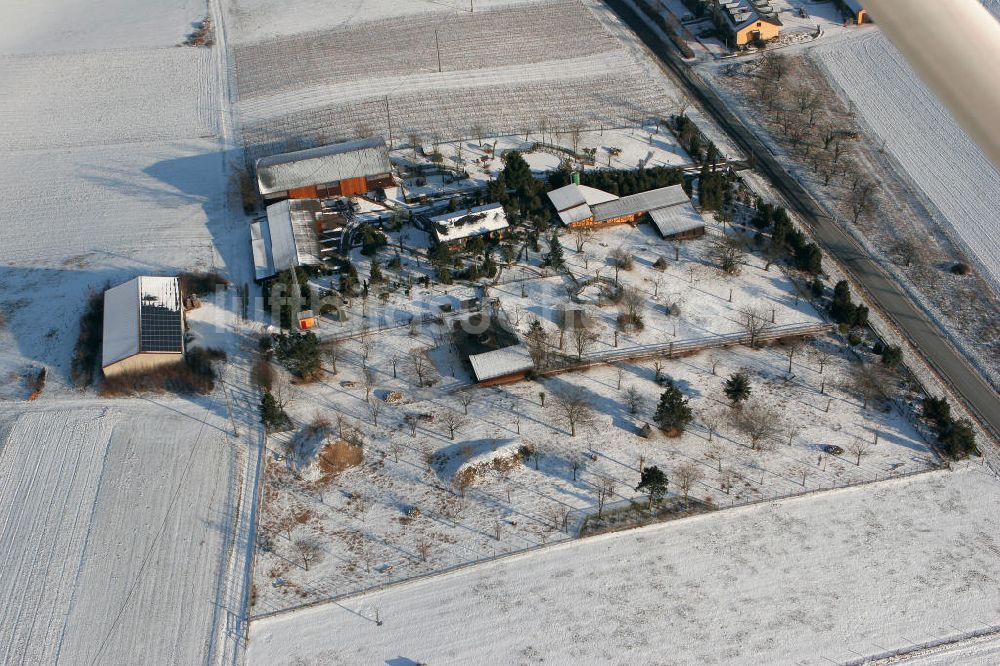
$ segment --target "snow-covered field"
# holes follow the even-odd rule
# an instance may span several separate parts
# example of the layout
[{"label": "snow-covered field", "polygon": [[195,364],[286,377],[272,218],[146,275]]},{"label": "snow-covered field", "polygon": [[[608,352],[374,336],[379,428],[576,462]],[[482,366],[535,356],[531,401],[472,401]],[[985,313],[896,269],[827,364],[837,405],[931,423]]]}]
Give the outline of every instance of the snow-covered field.
[{"label": "snow-covered field", "polygon": [[225,415],[192,403],[154,398],[129,404],[112,401],[71,401],[52,406],[0,406],[0,541],[5,565],[0,569],[0,662],[6,664],[85,663],[206,663],[219,652],[219,638],[230,612],[236,612],[225,577],[243,448],[228,436]]},{"label": "snow-covered field", "polygon": [[[451,6],[413,3],[355,13],[350,21],[333,12],[329,27],[302,34],[272,34],[267,40],[249,40],[234,49],[243,137],[252,157],[318,142],[328,142],[367,133],[392,134],[397,144],[406,141],[411,133],[448,140],[472,136],[479,126],[489,135],[516,134],[545,127],[564,130],[575,125],[587,127],[634,125],[651,116],[666,116],[677,110],[676,91],[605,6],[589,0],[556,0],[551,2],[513,3],[475,8],[475,13],[451,11]],[[240,7],[231,8],[234,24],[241,25]]]},{"label": "snow-covered field", "polygon": [[815,52],[834,83],[842,89],[876,137],[883,141],[886,149],[902,166],[906,174],[941,213],[939,224],[946,225],[960,240],[966,250],[984,271],[984,275],[1000,294],[1000,223],[996,214],[1000,209],[1000,173],[962,129],[881,32],[871,32],[855,40],[843,40],[830,48],[818,47]]},{"label": "snow-covered field", "polygon": [[251,628],[249,664],[464,663],[661,663],[666,654],[676,664],[845,663],[958,636],[1000,621],[1000,520],[994,510],[1000,491],[996,478],[976,468],[957,472],[939,472],[864,487],[696,517],[673,523],[556,546],[547,550],[254,623]]},{"label": "snow-covered field", "polygon": [[[27,53],[28,42],[1,58],[0,83],[5,90],[17,91],[0,99],[0,148],[6,156],[0,168],[3,238],[0,250],[0,342],[0,374],[5,377],[35,363],[50,366],[50,392],[65,379],[86,292],[145,273],[161,274],[193,269],[223,268],[244,259],[244,238],[224,215],[226,157],[218,141],[218,78],[211,50],[173,46],[181,39],[163,42],[167,32],[183,36],[206,9],[181,1],[171,4],[146,2],[147,8],[104,3],[76,27],[96,31],[103,17],[117,30],[123,23],[145,33],[134,47],[106,44],[92,35],[82,42],[70,37],[60,43],[49,31],[72,27],[70,19],[80,13],[68,3],[50,3],[37,14],[24,3],[5,3],[0,12],[13,12],[46,39],[34,43],[35,53]],[[56,5],[67,5],[48,22],[40,21]],[[179,13],[191,15],[186,21],[172,23]],[[145,24],[148,20],[161,27],[162,35]],[[111,21],[103,11],[121,14]]]}]

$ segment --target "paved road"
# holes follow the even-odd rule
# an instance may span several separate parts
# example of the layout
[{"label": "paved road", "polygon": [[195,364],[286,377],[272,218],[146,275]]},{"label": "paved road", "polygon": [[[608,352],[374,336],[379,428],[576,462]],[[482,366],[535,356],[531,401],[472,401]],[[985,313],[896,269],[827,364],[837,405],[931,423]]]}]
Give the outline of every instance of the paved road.
[{"label": "paved road", "polygon": [[604,0],[611,7],[657,57],[669,72],[682,83],[707,112],[721,125],[744,151],[755,158],[758,169],[775,184],[803,220],[810,226],[812,234],[821,247],[838,261],[865,290],[869,299],[892,320],[940,377],[952,387],[976,417],[996,438],[1000,438],[1000,396],[952,344],[948,333],[929,319],[909,297],[848,234],[818,204],[799,182],[790,176],[766,147],[727,107],[709,86],[674,52],[673,48],[664,43],[632,9],[621,0]]}]

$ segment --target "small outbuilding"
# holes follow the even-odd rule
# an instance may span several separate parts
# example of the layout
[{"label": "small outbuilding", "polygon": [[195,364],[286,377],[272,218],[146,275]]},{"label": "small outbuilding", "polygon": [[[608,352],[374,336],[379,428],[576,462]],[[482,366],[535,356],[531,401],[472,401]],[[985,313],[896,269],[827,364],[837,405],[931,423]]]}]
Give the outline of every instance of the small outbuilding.
[{"label": "small outbuilding", "polygon": [[145,372],[161,367],[182,362],[184,353],[184,327],[179,280],[175,277],[156,277],[140,276],[107,290],[104,294],[104,306],[102,368],[105,376],[110,377],[129,372]]},{"label": "small outbuilding", "polygon": [[471,355],[468,358],[472,366],[474,377],[479,384],[488,386],[513,382],[523,380],[534,367],[532,360],[527,349],[524,345],[519,344],[479,354]]},{"label": "small outbuilding", "polygon": [[279,201],[284,199],[323,198],[339,196],[354,196],[394,185],[387,146],[381,137],[373,137],[261,158],[256,161],[256,173],[259,190],[266,202]]}]

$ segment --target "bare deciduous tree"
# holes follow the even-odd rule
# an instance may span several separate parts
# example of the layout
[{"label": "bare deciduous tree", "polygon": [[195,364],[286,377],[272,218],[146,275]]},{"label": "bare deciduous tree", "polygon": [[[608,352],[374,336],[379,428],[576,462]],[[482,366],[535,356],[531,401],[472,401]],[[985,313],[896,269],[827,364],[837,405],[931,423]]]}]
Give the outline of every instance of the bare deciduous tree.
[{"label": "bare deciduous tree", "polygon": [[787,372],[791,374],[792,370],[793,358],[799,351],[803,349],[805,342],[801,339],[803,338],[795,337],[784,340],[784,351],[788,358],[788,367]]},{"label": "bare deciduous tree", "polygon": [[852,189],[849,202],[853,217],[853,221],[856,225],[862,217],[866,217],[874,211],[876,186],[875,182],[865,176],[858,175],[853,182]]},{"label": "bare deciduous tree", "polygon": [[430,374],[432,369],[431,363],[424,354],[422,349],[416,348],[411,350],[410,357],[413,371],[417,378],[418,386],[425,386],[427,382],[427,378]]},{"label": "bare deciduous tree", "polygon": [[641,330],[643,327],[643,313],[646,302],[645,294],[637,288],[632,286],[626,286],[621,289],[621,296],[618,305],[621,314],[619,318],[620,325],[623,330]]},{"label": "bare deciduous tree", "polygon": [[368,407],[374,426],[378,427],[378,416],[382,410],[384,403],[380,400],[376,398],[368,401]]},{"label": "bare deciduous tree", "polygon": [[725,456],[725,448],[717,443],[713,443],[709,447],[705,454],[705,459],[715,462],[718,471],[722,472],[722,463]]},{"label": "bare deciduous tree", "polygon": [[581,360],[583,355],[599,338],[598,334],[591,327],[584,325],[578,325],[571,330],[571,336],[578,360]]},{"label": "bare deciduous tree", "polygon": [[602,516],[604,507],[609,500],[614,496],[616,483],[612,477],[602,476],[597,479],[596,485],[598,506],[598,517]]},{"label": "bare deciduous tree", "polygon": [[469,405],[473,402],[474,398],[474,394],[470,391],[464,391],[460,392],[458,397],[460,404],[462,404],[465,415],[468,415],[468,409]]},{"label": "bare deciduous tree", "polygon": [[770,319],[769,311],[763,304],[751,304],[743,306],[739,310],[741,327],[748,337],[749,346],[754,349],[760,341],[761,337],[767,333],[774,326]]},{"label": "bare deciduous tree", "polygon": [[722,490],[728,495],[731,491],[738,477],[735,471],[730,468],[723,468],[719,474],[719,480],[720,490]]},{"label": "bare deciduous tree", "polygon": [[331,365],[331,374],[338,374],[337,361],[341,358],[343,351],[343,342],[335,338],[331,338],[323,341],[321,347],[322,353],[325,358]]},{"label": "bare deciduous tree", "polygon": [[870,403],[874,401],[887,400],[891,395],[893,378],[890,372],[881,364],[857,362],[853,364],[851,374],[846,387],[860,395],[863,402],[863,408],[867,409]]},{"label": "bare deciduous tree", "polygon": [[428,540],[422,539],[415,544],[415,549],[422,562],[426,562],[431,551],[432,545]]},{"label": "bare deciduous tree", "polygon": [[318,540],[310,534],[304,534],[296,537],[293,541],[293,545],[305,571],[309,571],[310,564],[315,563],[319,558],[322,552]]},{"label": "bare deciduous tree", "polygon": [[848,445],[846,449],[848,453],[856,457],[855,458],[856,466],[860,466],[860,461],[863,456],[867,455],[872,444],[865,439],[856,436]]},{"label": "bare deciduous tree", "polygon": [[453,410],[448,409],[439,416],[441,421],[449,431],[449,436],[451,440],[455,440],[455,433],[466,425],[467,421],[464,416]]},{"label": "bare deciduous tree", "polygon": [[582,253],[585,246],[593,237],[593,231],[585,227],[576,226],[571,230],[571,234],[573,237],[577,254],[578,253]]},{"label": "bare deciduous tree", "polygon": [[576,426],[589,424],[593,417],[593,409],[585,391],[576,386],[570,386],[555,394],[555,401],[558,411],[569,426],[571,436],[575,436]]},{"label": "bare deciduous tree", "polygon": [[364,368],[362,371],[362,382],[365,389],[365,398],[366,402],[371,402],[371,394],[375,385],[375,380],[374,375],[369,368]]},{"label": "bare deciduous tree", "polygon": [[745,403],[741,409],[731,411],[730,415],[734,427],[748,437],[754,450],[760,450],[776,436],[781,430],[780,412],[775,407],[764,402],[760,399],[754,399]]},{"label": "bare deciduous tree", "polygon": [[745,252],[742,243],[737,237],[731,236],[717,237],[712,243],[709,254],[710,258],[718,265],[720,269],[729,274],[735,274],[739,272],[740,266],[743,262],[745,258]]},{"label": "bare deciduous tree", "polygon": [[691,489],[703,477],[701,469],[694,463],[688,462],[679,466],[674,474],[675,484],[683,494],[686,503]]}]

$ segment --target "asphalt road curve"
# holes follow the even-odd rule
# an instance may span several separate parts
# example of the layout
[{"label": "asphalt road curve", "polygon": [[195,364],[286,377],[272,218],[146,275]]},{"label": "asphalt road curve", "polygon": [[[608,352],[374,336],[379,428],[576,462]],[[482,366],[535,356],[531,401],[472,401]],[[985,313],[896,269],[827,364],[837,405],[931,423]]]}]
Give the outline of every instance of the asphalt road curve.
[{"label": "asphalt road curve", "polygon": [[1000,439],[1000,396],[984,378],[951,343],[948,333],[927,317],[894,280],[888,277],[873,258],[850,237],[816,202],[800,183],[790,176],[766,147],[726,106],[723,102],[677,54],[672,47],[664,43],[632,9],[621,0],[604,0],[659,59],[668,72],[672,74],[753,160],[757,168],[775,184],[805,223],[820,246],[839,263],[866,292],[867,298],[892,320],[940,377],[952,387],[983,426],[992,432],[995,439]]}]

